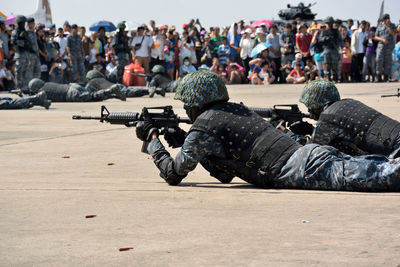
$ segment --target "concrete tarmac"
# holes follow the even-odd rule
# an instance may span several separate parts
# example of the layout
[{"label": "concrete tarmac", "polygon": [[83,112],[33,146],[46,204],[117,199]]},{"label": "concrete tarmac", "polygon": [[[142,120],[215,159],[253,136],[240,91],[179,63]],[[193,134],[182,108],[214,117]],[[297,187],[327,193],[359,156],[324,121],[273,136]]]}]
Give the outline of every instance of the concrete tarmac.
[{"label": "concrete tarmac", "polygon": [[[39,107],[23,110],[0,110],[0,192],[0,266],[398,266],[400,262],[400,193],[367,193],[294,190],[271,190],[259,189],[235,178],[230,185],[220,184],[199,165],[178,187],[169,186],[163,181],[149,156],[140,152],[141,142],[136,138],[134,128],[100,123],[95,121],[75,121],[71,119],[73,114],[100,116],[100,105],[106,105],[110,111],[140,111],[145,106],[172,105],[179,116],[185,116],[182,103],[173,99],[173,94],[169,93],[165,98],[155,97],[130,98],[125,102],[113,99],[102,102],[80,103],[53,103],[49,110]],[[228,87],[231,100],[255,107],[271,107],[275,104],[289,104],[298,103],[303,112],[306,108],[297,101],[303,85],[279,85],[261,86],[241,85]],[[394,94],[399,84],[395,83],[337,84],[342,98],[355,98],[400,121],[400,98],[381,98],[380,94]],[[169,149],[174,156],[178,149]],[[134,248],[126,251],[118,251],[128,247]],[[87,214],[97,217],[86,218]]]}]

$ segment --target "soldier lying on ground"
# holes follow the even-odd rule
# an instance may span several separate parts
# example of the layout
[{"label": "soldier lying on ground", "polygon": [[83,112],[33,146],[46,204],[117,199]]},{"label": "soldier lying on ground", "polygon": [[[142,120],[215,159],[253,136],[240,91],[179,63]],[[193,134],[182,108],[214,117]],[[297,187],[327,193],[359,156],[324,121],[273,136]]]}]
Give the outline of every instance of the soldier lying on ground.
[{"label": "soldier lying on ground", "polygon": [[125,93],[122,93],[119,87],[112,87],[112,88],[95,91],[88,88],[82,86],[76,83],[65,84],[61,84],[49,82],[45,83],[45,82],[39,79],[35,78],[30,81],[28,85],[30,92],[35,93],[42,91],[46,92],[48,99],[54,102],[77,102],[100,101],[105,100],[111,98],[118,98],[125,102],[126,98]]},{"label": "soldier lying on ground", "polygon": [[[208,71],[196,71],[185,76],[179,86],[176,93],[175,98],[184,102],[184,109],[193,123],[188,135],[178,127],[173,137],[181,140],[182,146],[174,160],[165,149],[158,137],[158,131],[153,125],[151,121],[145,121],[138,124],[136,130],[137,137],[143,141],[150,141],[147,149],[160,171],[160,175],[169,185],[177,185],[200,163],[212,176],[225,183],[230,181],[236,176],[254,185],[265,188],[312,189],[325,190],[372,191],[400,191],[400,158],[394,159],[389,159],[382,155],[374,155],[354,157],[344,154],[332,147],[315,144],[301,145],[286,134],[276,128],[243,105],[230,102],[227,90],[222,80],[218,75]],[[171,140],[168,132],[164,139]]]},{"label": "soldier lying on ground", "polygon": [[152,69],[152,74],[147,77],[147,86],[151,88],[160,88],[166,91],[167,92],[175,92],[178,86],[180,81],[178,80],[172,80],[166,72],[164,67],[160,65],[155,65]]},{"label": "soldier lying on ground", "polygon": [[46,93],[43,91],[35,95],[31,96],[26,96],[19,98],[11,99],[13,98],[4,97],[0,97],[0,110],[3,109],[27,109],[37,105],[45,107],[48,110],[51,104],[51,101],[47,99]]},{"label": "soldier lying on ground", "polygon": [[356,156],[370,154],[381,154],[391,158],[400,156],[400,123],[388,117],[358,101],[353,99],[341,99],[338,91],[336,87],[333,83],[326,81],[313,81],[305,86],[301,95],[300,100],[308,109],[312,118],[318,121],[311,139],[315,143],[332,146],[347,154]]},{"label": "soldier lying on ground", "polygon": [[92,70],[87,73],[86,78],[88,82],[85,87],[93,91],[105,90],[117,87],[127,97],[139,97],[147,95],[151,97],[156,93],[164,97],[165,95],[165,90],[161,88],[150,87],[150,88],[127,87],[124,85],[119,83],[115,84],[106,79],[101,73],[95,70]]}]

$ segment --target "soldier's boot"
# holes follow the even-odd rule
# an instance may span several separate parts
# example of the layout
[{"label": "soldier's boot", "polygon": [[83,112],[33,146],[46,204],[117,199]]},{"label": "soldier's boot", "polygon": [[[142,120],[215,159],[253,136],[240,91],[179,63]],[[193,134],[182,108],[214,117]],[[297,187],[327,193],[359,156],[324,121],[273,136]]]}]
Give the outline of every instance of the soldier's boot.
[{"label": "soldier's boot", "polygon": [[154,96],[156,92],[156,88],[154,87],[150,87],[149,90],[149,96],[150,98],[154,97]]},{"label": "soldier's boot", "polygon": [[126,95],[125,93],[121,91],[120,87],[117,84],[106,90],[105,91],[106,94],[110,94],[114,96],[114,97],[119,99],[123,101],[126,101]]},{"label": "soldier's boot", "polygon": [[165,90],[162,88],[157,88],[155,91],[155,93],[162,96],[163,97],[165,97]]},{"label": "soldier's boot", "polygon": [[37,94],[30,97],[29,97],[31,102],[35,105],[39,105],[44,107],[48,110],[51,104],[51,100],[48,100],[47,97],[46,92],[42,91]]}]

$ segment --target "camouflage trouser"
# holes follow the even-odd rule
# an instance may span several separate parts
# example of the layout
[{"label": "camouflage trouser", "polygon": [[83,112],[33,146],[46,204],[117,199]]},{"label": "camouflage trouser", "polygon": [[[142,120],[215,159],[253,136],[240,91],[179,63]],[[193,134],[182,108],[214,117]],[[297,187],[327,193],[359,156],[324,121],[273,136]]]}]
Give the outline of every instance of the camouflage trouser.
[{"label": "camouflage trouser", "polygon": [[314,144],[309,144],[297,150],[290,158],[274,181],[276,188],[303,189],[328,190],[363,191],[400,191],[400,158],[394,159],[389,159],[381,155],[370,155],[354,157],[344,154],[332,147],[328,146],[321,146]]},{"label": "camouflage trouser", "polygon": [[146,88],[137,88],[125,87],[120,90],[127,96],[125,97],[141,97],[147,95],[149,95],[149,90]]},{"label": "camouflage trouser", "polygon": [[117,68],[117,81],[118,83],[122,83],[123,76],[124,72],[124,68],[129,62],[128,63],[129,56],[127,53],[123,53],[121,52],[115,55],[115,56]]},{"label": "camouflage trouser", "polygon": [[27,73],[29,61],[28,53],[26,52],[21,52],[23,53],[18,53],[16,56],[16,74],[17,88],[22,89],[27,89],[28,87],[29,80],[27,78]]},{"label": "camouflage trouser", "polygon": [[324,49],[324,61],[326,65],[326,68],[325,77],[327,77],[330,81],[333,74],[333,79],[336,81],[338,78],[338,69],[339,55],[337,50],[335,49]]},{"label": "camouflage trouser", "polygon": [[376,51],[376,74],[377,76],[383,74],[388,76],[391,74],[392,62],[392,50],[389,49],[384,47],[379,47],[379,45]]},{"label": "camouflage trouser", "polygon": [[3,109],[24,109],[31,108],[33,105],[31,101],[30,101],[28,97],[24,97],[15,99],[9,98],[8,97],[2,98],[0,96],[0,110]]},{"label": "camouflage trouser", "polygon": [[[83,58],[80,56],[76,56],[75,55],[74,60],[71,60],[72,68],[72,79],[75,83],[76,82],[84,83],[85,79],[85,70]],[[79,79],[78,80],[77,75],[79,75]]]},{"label": "camouflage trouser", "polygon": [[40,78],[41,74],[40,62],[39,55],[37,54],[28,52],[27,54],[28,56],[28,64],[27,75],[26,75],[28,82],[32,79],[35,78]]}]

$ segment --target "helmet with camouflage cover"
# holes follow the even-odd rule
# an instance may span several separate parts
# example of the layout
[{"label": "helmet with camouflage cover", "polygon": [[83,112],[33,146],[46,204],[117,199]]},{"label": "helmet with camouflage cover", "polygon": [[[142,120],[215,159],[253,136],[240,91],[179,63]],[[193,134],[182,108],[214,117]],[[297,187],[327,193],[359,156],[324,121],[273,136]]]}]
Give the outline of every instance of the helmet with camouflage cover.
[{"label": "helmet with camouflage cover", "polygon": [[95,70],[91,70],[89,71],[88,71],[86,75],[86,79],[90,81],[91,80],[97,78],[104,78],[102,74],[99,71]]},{"label": "helmet with camouflage cover", "polygon": [[340,100],[340,96],[338,90],[333,82],[320,80],[315,80],[317,81],[312,81],[305,86],[300,97],[299,101],[305,105],[309,110],[317,110],[323,108],[327,104]]},{"label": "helmet with camouflage cover", "polygon": [[45,83],[44,81],[38,78],[35,78],[31,80],[28,85],[29,90],[35,93],[36,93],[40,90],[39,89],[43,87]]},{"label": "helmet with camouflage cover", "polygon": [[16,23],[18,24],[25,23],[26,21],[26,17],[22,15],[18,15],[15,20]]},{"label": "helmet with camouflage cover", "polygon": [[152,68],[152,72],[155,73],[165,73],[165,68],[161,65],[156,65]]},{"label": "helmet with camouflage cover", "polygon": [[191,108],[195,107],[200,108],[207,104],[214,102],[221,101],[225,101],[229,100],[229,97],[226,86],[220,76],[212,72],[204,70],[200,70],[188,74],[183,78],[178,87],[175,95],[174,99],[180,100],[185,103],[185,106]]},{"label": "helmet with camouflage cover", "polygon": [[119,23],[118,22],[117,27],[119,29],[123,29],[123,31],[126,27],[125,21],[123,21]]},{"label": "helmet with camouflage cover", "polygon": [[191,121],[195,121],[196,117],[200,114],[205,105],[216,102],[223,101],[229,101],[229,96],[226,87],[221,77],[214,73],[209,71],[203,70],[197,70],[199,71],[192,72],[186,75],[180,82],[175,94],[174,99],[181,100],[184,104],[184,108]]}]

